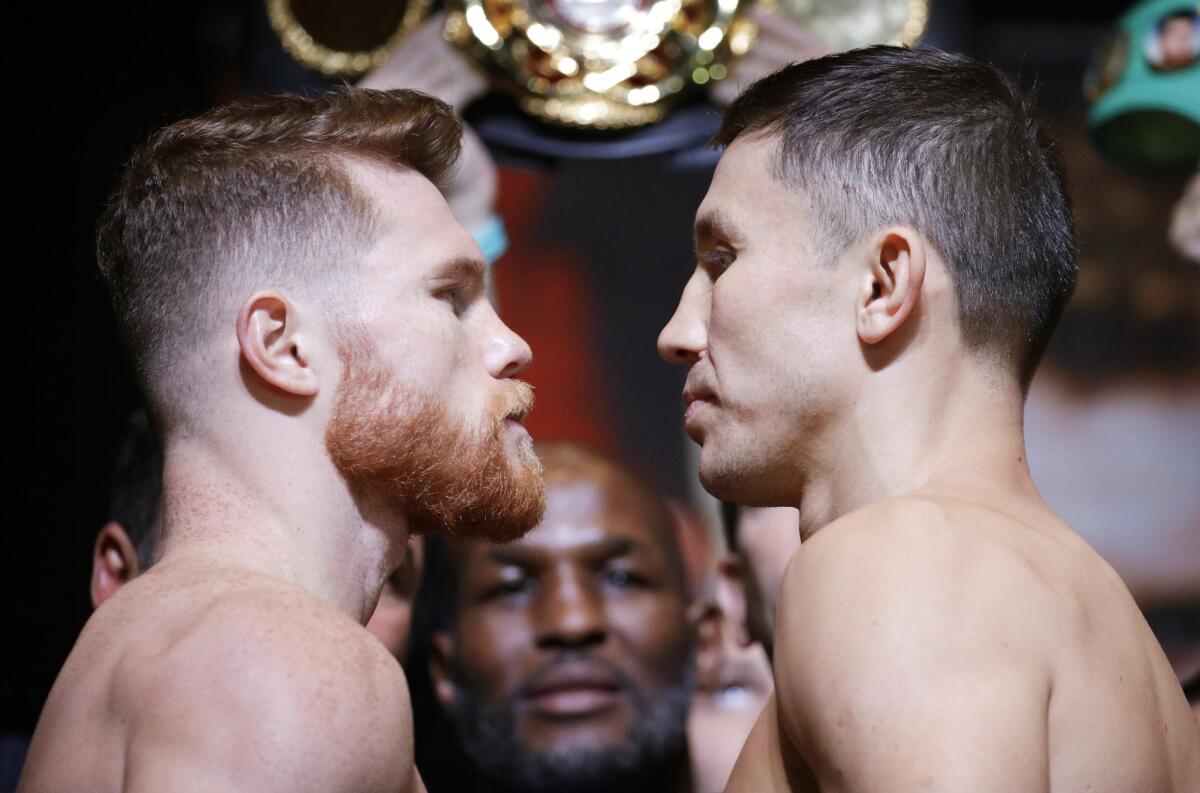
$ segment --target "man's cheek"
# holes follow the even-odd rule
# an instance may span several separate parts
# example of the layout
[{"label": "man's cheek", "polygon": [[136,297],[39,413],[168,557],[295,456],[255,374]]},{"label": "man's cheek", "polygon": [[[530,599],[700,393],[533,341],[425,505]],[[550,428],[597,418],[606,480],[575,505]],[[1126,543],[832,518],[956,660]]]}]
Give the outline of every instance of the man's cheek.
[{"label": "man's cheek", "polygon": [[638,661],[643,670],[629,670],[633,672],[644,673],[661,680],[674,680],[680,665],[687,655],[689,644],[689,634],[678,627],[686,624],[686,614],[682,605],[661,606],[661,599],[658,603],[624,610],[620,615],[614,615],[612,623],[619,633],[626,637],[625,644],[630,656]]},{"label": "man's cheek", "polygon": [[495,620],[487,620],[472,624],[460,623],[462,641],[460,645],[459,664],[471,685],[490,700],[507,695],[517,685],[521,672],[521,659],[524,649],[531,643],[521,637],[525,635],[516,624],[506,629],[508,623]]}]

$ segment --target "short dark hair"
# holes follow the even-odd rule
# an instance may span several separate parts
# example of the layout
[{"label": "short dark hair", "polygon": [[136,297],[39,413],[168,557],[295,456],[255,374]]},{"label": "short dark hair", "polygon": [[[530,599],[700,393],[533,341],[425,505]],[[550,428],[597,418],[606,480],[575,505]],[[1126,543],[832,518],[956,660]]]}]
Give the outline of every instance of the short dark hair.
[{"label": "short dark hair", "polygon": [[812,197],[816,223],[829,232],[817,256],[829,263],[860,236],[892,223],[909,225],[927,237],[948,264],[955,286],[960,331],[969,348],[994,352],[1013,364],[1026,387],[1075,284],[1077,268],[1072,213],[1063,167],[1054,146],[1032,114],[1033,104],[1001,70],[960,55],[880,45],[792,64],[752,84],[729,106],[713,143],[726,146],[742,135],[779,136],[777,177]]},{"label": "short dark hair", "polygon": [[152,564],[160,525],[162,509],[162,453],[144,410],[138,409],[129,419],[127,431],[113,468],[110,487],[109,518],[121,526],[137,549],[141,569],[145,570]]},{"label": "short dark hair", "polygon": [[111,198],[98,229],[97,254],[134,367],[156,420],[193,399],[197,391],[181,372],[180,353],[211,330],[224,303],[242,299],[241,292],[264,286],[306,287],[319,298],[354,272],[355,253],[366,248],[378,235],[377,209],[351,179],[347,164],[355,160],[414,170],[440,185],[459,158],[462,125],[445,103],[414,91],[344,88],[310,97],[291,95],[268,96],[229,104],[163,128],[133,154]]}]

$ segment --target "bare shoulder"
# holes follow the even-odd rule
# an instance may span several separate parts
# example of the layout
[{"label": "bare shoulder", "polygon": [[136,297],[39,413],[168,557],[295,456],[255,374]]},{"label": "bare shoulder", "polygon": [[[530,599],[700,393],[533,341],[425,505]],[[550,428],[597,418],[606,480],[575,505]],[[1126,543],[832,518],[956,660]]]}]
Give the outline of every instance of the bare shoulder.
[{"label": "bare shoulder", "polygon": [[[785,599],[803,614],[823,597],[848,598],[876,608],[911,610],[901,623],[912,627],[957,625],[960,632],[976,630],[995,635],[996,624],[980,625],[977,617],[1011,615],[1020,622],[1022,633],[1029,633],[1030,624],[1049,617],[1038,610],[1058,595],[1051,570],[1056,565],[1082,565],[1081,542],[1073,542],[1068,531],[1052,536],[989,509],[919,497],[903,497],[871,505],[833,522],[801,545],[785,578]],[[961,621],[965,610],[977,619]]]},{"label": "bare shoulder", "polygon": [[303,592],[281,585],[236,587],[213,598],[196,617],[180,622],[156,649],[124,657],[115,674],[116,696],[131,703],[128,739],[128,789],[184,789],[366,791],[415,789],[419,784],[413,764],[411,710],[404,677],[397,661],[356,622]]},{"label": "bare shoulder", "polygon": [[[932,779],[929,789],[985,790],[996,789],[1037,790],[1046,768],[1045,711],[1051,687],[1051,668],[1045,653],[1053,630],[1043,615],[1052,598],[1037,569],[1018,547],[990,536],[987,526],[965,525],[956,507],[928,499],[906,498],[873,505],[832,523],[803,544],[787,570],[777,618],[775,665],[780,724],[789,741],[824,783],[841,774],[856,778],[864,788],[907,789],[901,779],[917,787]],[[985,744],[994,747],[986,762],[977,757]]]}]

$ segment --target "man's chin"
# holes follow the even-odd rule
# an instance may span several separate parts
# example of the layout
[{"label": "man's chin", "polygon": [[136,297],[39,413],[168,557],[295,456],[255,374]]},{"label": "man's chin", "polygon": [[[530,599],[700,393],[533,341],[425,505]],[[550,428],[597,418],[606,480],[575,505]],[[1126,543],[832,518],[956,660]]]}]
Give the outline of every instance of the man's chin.
[{"label": "man's chin", "polygon": [[702,487],[715,498],[727,502],[740,504],[739,489],[734,481],[723,472],[714,472],[701,469],[699,476]]},{"label": "man's chin", "polygon": [[483,523],[465,526],[465,531],[459,533],[459,536],[469,539],[501,544],[514,541],[523,537],[540,524],[545,512],[545,494],[543,490],[539,497],[526,509],[520,512],[511,513]]},{"label": "man's chin", "polygon": [[518,722],[519,729],[524,737],[522,743],[533,751],[546,754],[572,752],[605,752],[621,746],[627,741],[634,728],[632,709],[624,702],[622,707],[612,708],[605,712],[582,718],[555,720],[527,716],[523,725]]},{"label": "man's chin", "polygon": [[460,538],[498,543],[510,542],[522,537],[538,525],[544,516],[547,490],[542,473],[542,464],[529,446],[529,450],[505,454],[502,464],[506,469],[493,480],[477,500],[465,504],[461,513],[433,528],[439,533]]},{"label": "man's chin", "polygon": [[770,478],[771,472],[731,466],[724,468],[713,466],[706,467],[702,464],[699,473],[700,483],[708,493],[719,500],[747,507],[772,507],[795,506],[795,501],[790,498],[786,491],[773,487]]},{"label": "man's chin", "polygon": [[734,466],[721,457],[719,447],[710,439],[708,443],[703,444],[700,452],[698,473],[701,484],[705,490],[718,499],[735,503],[741,503],[738,498],[742,478]]},{"label": "man's chin", "polygon": [[720,500],[745,506],[773,506],[780,502],[773,501],[765,502],[762,490],[763,477],[749,470],[727,460],[713,459],[706,460],[702,454],[699,470],[699,479],[704,489],[714,497]]}]

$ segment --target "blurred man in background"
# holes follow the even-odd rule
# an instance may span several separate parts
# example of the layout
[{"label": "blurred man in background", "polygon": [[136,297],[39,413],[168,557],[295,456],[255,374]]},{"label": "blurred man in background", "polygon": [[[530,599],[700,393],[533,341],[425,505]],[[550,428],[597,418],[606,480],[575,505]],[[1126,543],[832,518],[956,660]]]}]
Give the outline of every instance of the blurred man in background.
[{"label": "blurred man in background", "polygon": [[689,595],[675,527],[666,503],[638,477],[593,450],[566,443],[538,444],[548,484],[547,512],[541,524],[525,538],[502,547],[451,539],[440,562],[431,561],[426,585],[441,587],[430,668],[437,698],[451,719],[475,773],[474,782],[456,784],[491,793],[618,793],[689,791],[686,719],[693,686],[694,636],[688,618]]},{"label": "blurred man in background", "polygon": [[761,643],[768,656],[773,655],[773,640],[779,595],[787,566],[800,546],[800,518],[798,510],[792,507],[743,507],[728,503],[722,503],[722,519],[729,555],[719,563],[716,592],[718,603],[727,617],[738,641],[745,646],[753,642]]}]

